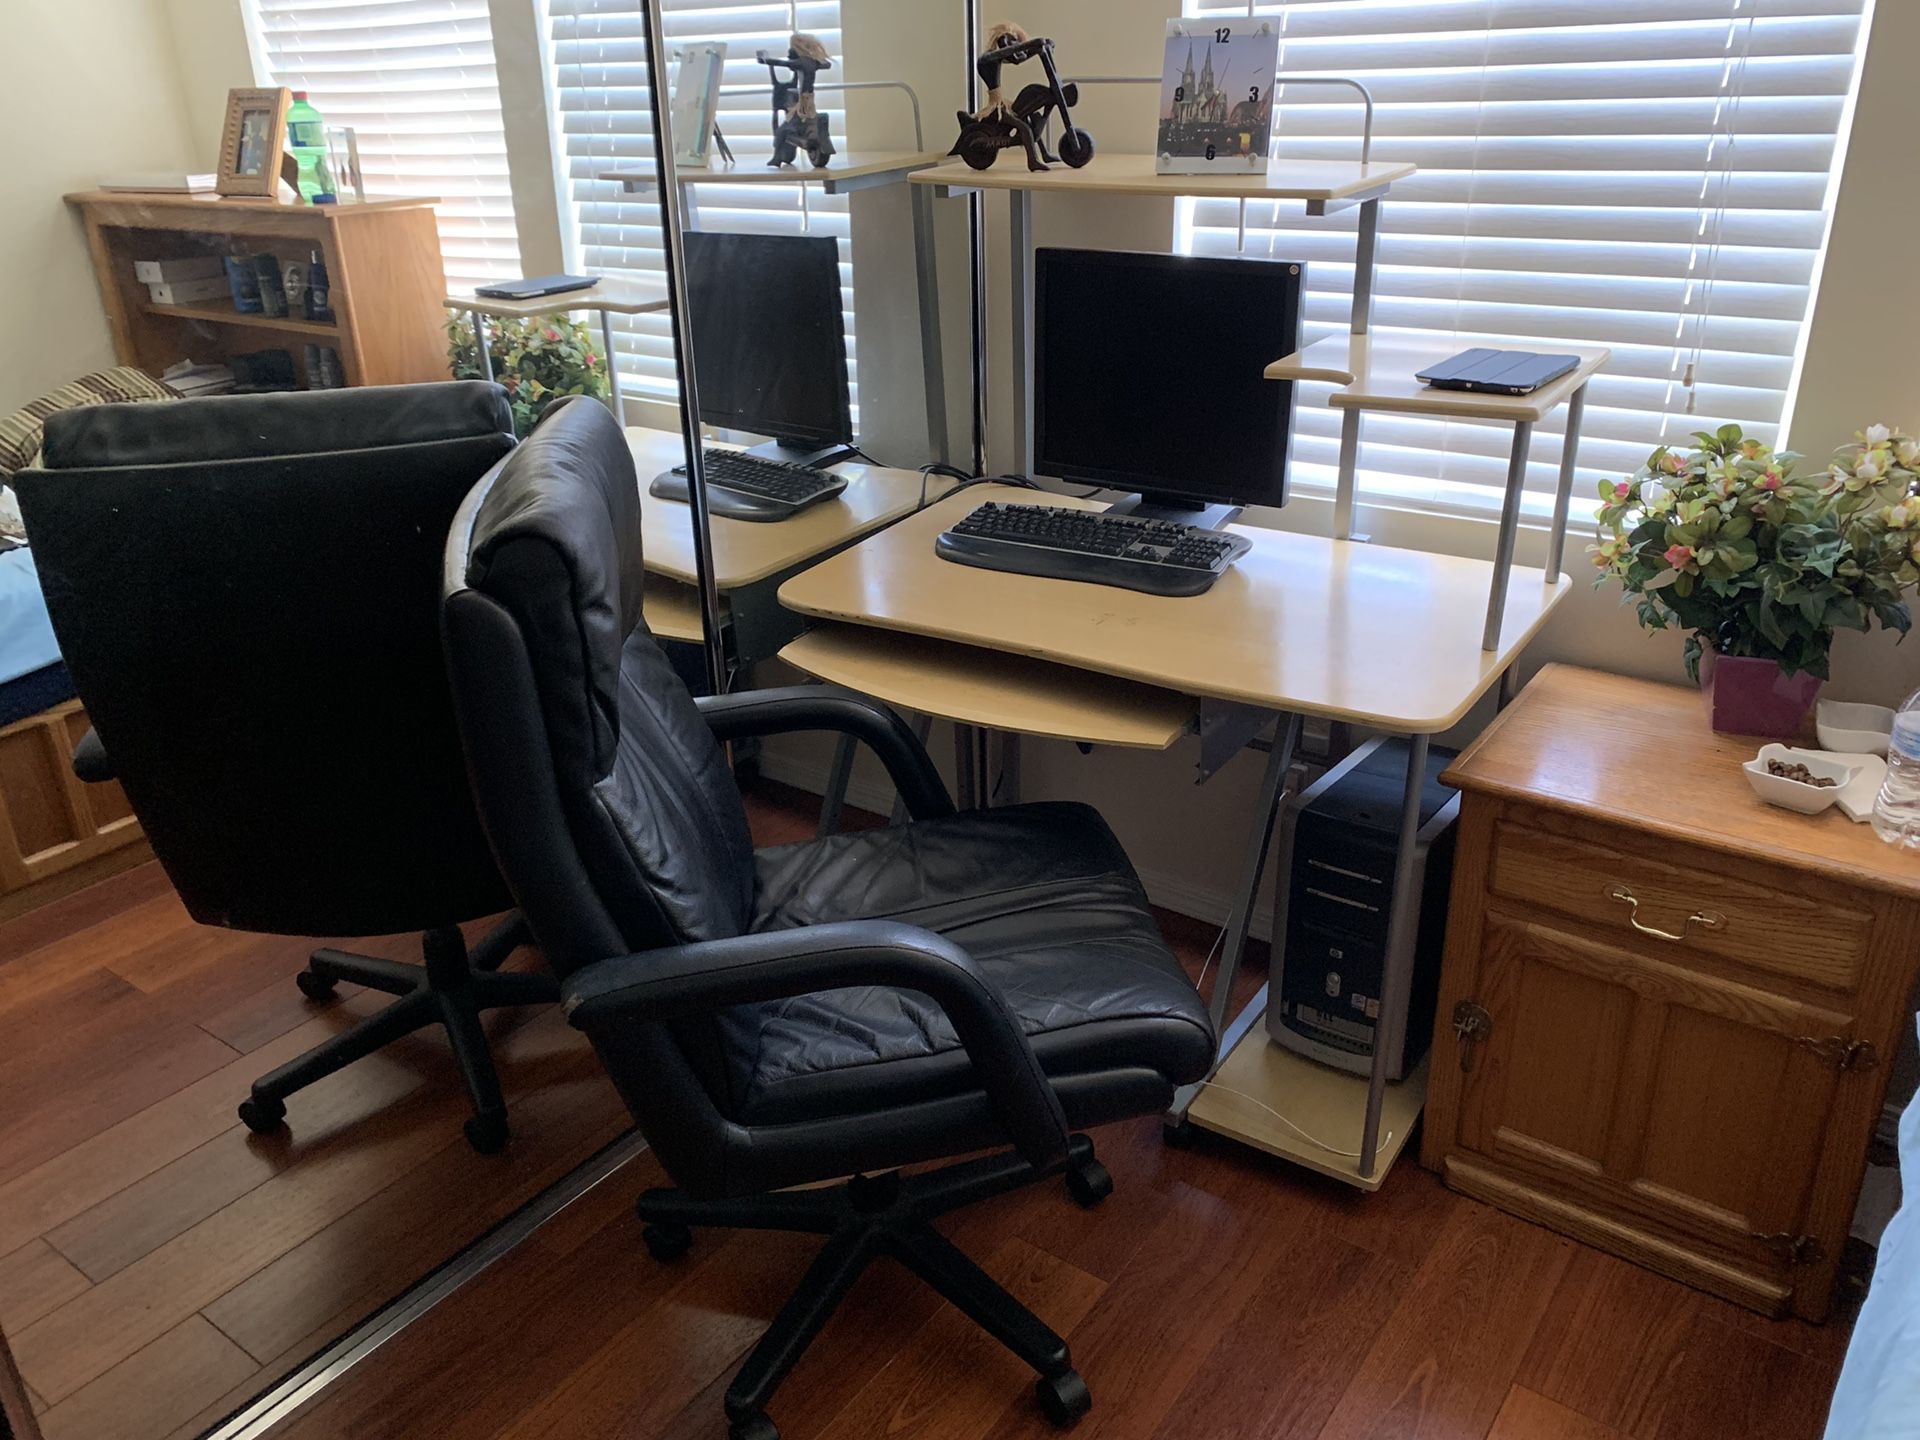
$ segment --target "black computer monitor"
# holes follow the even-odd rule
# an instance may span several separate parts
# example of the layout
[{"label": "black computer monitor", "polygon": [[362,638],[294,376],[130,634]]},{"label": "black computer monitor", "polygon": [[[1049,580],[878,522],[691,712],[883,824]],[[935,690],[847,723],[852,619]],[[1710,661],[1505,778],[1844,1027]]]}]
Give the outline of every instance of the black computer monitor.
[{"label": "black computer monitor", "polygon": [[1251,504],[1277,507],[1286,501],[1292,384],[1263,379],[1264,367],[1299,348],[1303,266],[1283,261],[1043,248],[1036,253],[1035,328],[1035,469],[1042,475],[1138,493],[1152,510],[1175,512]]},{"label": "black computer monitor", "polygon": [[778,458],[802,459],[853,441],[837,240],[831,237],[729,234],[689,231],[685,236],[687,286],[701,418],[706,424],[771,436],[786,453]]}]

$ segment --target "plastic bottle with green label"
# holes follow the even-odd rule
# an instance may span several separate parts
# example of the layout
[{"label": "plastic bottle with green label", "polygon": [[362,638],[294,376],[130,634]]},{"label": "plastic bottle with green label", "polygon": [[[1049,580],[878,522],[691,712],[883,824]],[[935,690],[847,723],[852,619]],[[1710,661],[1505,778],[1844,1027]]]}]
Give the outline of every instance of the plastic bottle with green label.
[{"label": "plastic bottle with green label", "polygon": [[323,119],[309,101],[306,91],[295,91],[287,118],[287,144],[296,161],[298,169],[297,186],[302,199],[315,203],[328,203],[335,199],[328,166]]}]

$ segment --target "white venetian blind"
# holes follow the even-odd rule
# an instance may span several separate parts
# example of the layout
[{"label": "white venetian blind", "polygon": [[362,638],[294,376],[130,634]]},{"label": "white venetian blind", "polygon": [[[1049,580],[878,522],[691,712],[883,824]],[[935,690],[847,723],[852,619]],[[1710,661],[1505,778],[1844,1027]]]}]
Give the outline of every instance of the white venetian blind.
[{"label": "white venetian blind", "polygon": [[355,127],[367,190],[371,196],[434,196],[449,293],[469,292],[476,283],[517,276],[521,270],[487,0],[249,0],[263,82],[305,91],[328,124]]},{"label": "white venetian blind", "polygon": [[[650,194],[627,194],[619,182],[600,178],[611,169],[653,171],[653,151],[645,27],[634,0],[548,0],[555,90],[563,148],[563,174],[575,221],[571,264],[592,273],[621,273],[658,283],[665,294],[661,232],[656,202]],[[719,0],[662,0],[662,24],[669,47],[691,41],[726,41],[729,49],[722,86],[751,85],[752,90],[721,94],[719,122],[741,170],[764,169],[772,148],[768,70],[753,59],[757,49],[784,56],[793,31],[812,33],[826,46],[836,65],[820,77],[823,84],[845,79],[838,0],[805,0],[801,3],[724,3]],[[840,240],[843,311],[853,380],[853,298],[847,199],[793,183],[703,183],[687,189],[694,205],[688,223],[715,232],[830,235]],[[675,392],[670,323],[661,313],[616,319],[615,342],[623,380],[636,393],[671,399]],[[818,101],[837,147],[846,150],[845,113],[839,92],[822,91]]]},{"label": "white venetian blind", "polygon": [[[1419,175],[1394,187],[1384,204],[1373,332],[1463,347],[1508,338],[1538,350],[1579,343],[1610,346],[1614,359],[1589,388],[1577,496],[1598,477],[1629,474],[1654,445],[1730,421],[1772,441],[1785,412],[1825,236],[1838,145],[1856,75],[1864,0],[1308,0],[1251,7],[1281,31],[1281,71],[1351,76],[1369,85],[1377,103],[1374,157],[1417,163]],[[1182,206],[1180,245],[1192,253],[1270,255],[1308,262],[1306,342],[1346,329],[1355,212],[1307,221],[1296,206],[1197,201]],[[1362,494],[1451,508],[1484,508],[1503,482],[1506,428],[1369,415],[1360,459]],[[1283,96],[1275,148],[1289,157],[1356,158],[1361,106],[1346,91],[1300,86]],[[1332,480],[1339,421],[1324,403],[1329,386],[1297,387],[1295,473],[1310,484]],[[1552,487],[1559,451],[1557,420],[1539,429],[1527,483],[1539,493]],[[1247,17],[1249,6],[1186,0],[1189,16]]]}]

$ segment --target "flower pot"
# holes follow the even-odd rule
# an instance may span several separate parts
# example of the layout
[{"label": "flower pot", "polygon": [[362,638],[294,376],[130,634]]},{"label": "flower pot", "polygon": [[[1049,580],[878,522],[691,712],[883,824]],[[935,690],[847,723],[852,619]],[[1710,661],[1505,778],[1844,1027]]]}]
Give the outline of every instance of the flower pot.
[{"label": "flower pot", "polygon": [[1700,660],[1700,683],[1712,729],[1720,733],[1781,739],[1796,739],[1802,732],[1823,680],[1805,671],[1787,676],[1776,661],[1747,657],[1722,656],[1709,650]]}]

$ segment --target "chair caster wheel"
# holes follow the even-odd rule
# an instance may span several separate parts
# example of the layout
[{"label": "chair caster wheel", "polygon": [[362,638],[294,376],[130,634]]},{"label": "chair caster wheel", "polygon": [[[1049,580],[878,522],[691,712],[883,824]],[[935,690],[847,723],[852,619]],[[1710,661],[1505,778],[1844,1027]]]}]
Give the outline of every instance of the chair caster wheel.
[{"label": "chair caster wheel", "polygon": [[286,1113],[286,1106],[283,1100],[251,1097],[238,1106],[238,1116],[246,1127],[255,1134],[271,1134],[283,1129]]},{"label": "chair caster wheel", "polygon": [[1037,1399],[1045,1416],[1057,1429],[1073,1428],[1091,1409],[1091,1395],[1084,1381],[1076,1371],[1069,1369],[1058,1376],[1038,1379],[1035,1387]]},{"label": "chair caster wheel", "polygon": [[669,1263],[685,1256],[690,1250],[693,1238],[691,1230],[685,1225],[674,1223],[660,1223],[646,1225],[643,1231],[643,1240],[653,1258],[661,1263]]},{"label": "chair caster wheel", "polygon": [[730,1421],[728,1435],[730,1440],[779,1440],[779,1432],[769,1418],[762,1412],[743,1419]]},{"label": "chair caster wheel", "polygon": [[308,970],[303,970],[296,975],[296,985],[305,997],[316,1002],[325,1002],[334,999],[337,994],[337,981],[330,977],[320,975]]},{"label": "chair caster wheel", "polygon": [[1197,1141],[1196,1128],[1190,1119],[1184,1117],[1177,1121],[1167,1121],[1163,1123],[1163,1141],[1167,1146],[1177,1149],[1191,1149]]},{"label": "chair caster wheel", "polygon": [[1066,1186],[1070,1196],[1082,1208],[1093,1209],[1113,1193],[1114,1183],[1110,1172],[1099,1160],[1089,1160],[1085,1164],[1071,1168],[1066,1173]]},{"label": "chair caster wheel", "polygon": [[510,1133],[505,1111],[492,1111],[474,1114],[464,1123],[464,1132],[469,1145],[478,1153],[488,1155],[499,1153],[506,1145]]}]

